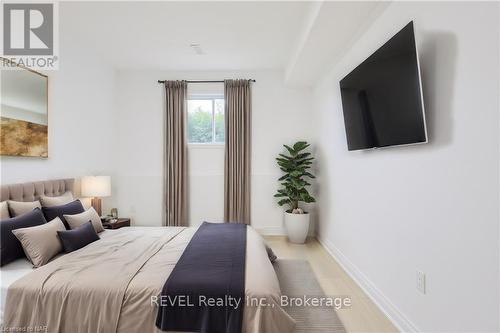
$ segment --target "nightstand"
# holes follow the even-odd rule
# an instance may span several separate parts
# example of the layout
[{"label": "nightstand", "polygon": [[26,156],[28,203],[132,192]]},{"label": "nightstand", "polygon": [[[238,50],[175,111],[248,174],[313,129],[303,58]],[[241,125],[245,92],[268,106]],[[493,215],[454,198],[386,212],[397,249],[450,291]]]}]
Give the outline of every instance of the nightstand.
[{"label": "nightstand", "polygon": [[107,222],[103,222],[102,224],[105,229],[118,229],[124,227],[129,227],[130,225],[130,218],[118,218],[116,222],[112,223]]}]

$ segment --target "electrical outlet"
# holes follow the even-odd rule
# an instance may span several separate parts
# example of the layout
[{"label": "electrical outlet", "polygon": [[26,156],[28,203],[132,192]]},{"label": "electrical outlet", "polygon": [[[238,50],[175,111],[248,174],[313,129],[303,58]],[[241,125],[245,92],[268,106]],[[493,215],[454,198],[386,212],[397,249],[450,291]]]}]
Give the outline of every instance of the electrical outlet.
[{"label": "electrical outlet", "polygon": [[425,273],[422,272],[417,270],[416,273],[416,284],[417,290],[424,294],[426,293],[426,282]]}]

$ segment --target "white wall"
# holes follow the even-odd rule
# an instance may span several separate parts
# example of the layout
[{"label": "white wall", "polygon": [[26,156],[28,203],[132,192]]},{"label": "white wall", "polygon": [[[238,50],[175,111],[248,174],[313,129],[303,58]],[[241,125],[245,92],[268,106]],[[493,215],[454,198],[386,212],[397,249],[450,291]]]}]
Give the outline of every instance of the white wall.
[{"label": "white wall", "polygon": [[[499,3],[469,3],[395,2],[385,11],[334,67],[333,71],[315,89],[314,96],[317,125],[317,142],[319,166],[319,238],[403,330],[432,332],[498,331],[499,327],[499,161],[499,77]],[[425,145],[353,152],[347,151],[338,81],[412,19],[414,19],[422,71],[424,95],[430,143]],[[427,273],[427,295],[422,295],[416,289],[416,269]]]},{"label": "white wall", "polygon": [[[283,73],[275,71],[237,72],[179,72],[122,70],[115,72],[74,41],[61,5],[60,37],[61,61],[59,71],[49,73],[49,159],[1,157],[1,183],[8,183],[93,174],[110,174],[113,178],[113,199],[105,201],[105,210],[116,205],[121,216],[131,216],[135,225],[161,225],[163,207],[163,93],[157,79],[215,79],[235,77],[256,78],[253,88],[252,218],[254,226],[266,233],[282,233],[282,210],[273,198],[279,174],[274,158],[284,144],[300,139],[313,140],[318,159],[319,238],[401,328],[410,331],[494,331],[499,329],[499,192],[498,42],[498,3],[461,3],[393,2],[315,89],[314,96],[308,90],[287,88],[283,84]],[[426,145],[347,153],[338,81],[411,19],[415,19],[422,72],[430,142]],[[189,149],[190,199],[190,224],[195,225],[204,220],[217,221],[222,219],[223,199],[223,148]],[[415,287],[415,272],[418,268],[427,274],[427,295],[418,294]]]},{"label": "white wall", "polygon": [[[312,133],[311,120],[310,92],[306,90],[285,88],[283,84],[283,73],[273,71],[251,72],[194,72],[130,71],[117,71],[116,80],[116,102],[118,118],[120,142],[118,152],[118,208],[124,215],[131,216],[136,225],[162,225],[163,121],[164,106],[162,86],[157,83],[157,79],[219,79],[235,77],[253,78],[258,81],[253,84],[252,201],[252,223],[254,227],[268,233],[282,233],[282,210],[273,198],[280,172],[275,163],[274,157],[281,151],[282,145],[300,139],[310,139]],[[223,195],[224,151],[222,147],[201,148],[189,147],[189,156],[190,223],[197,226],[202,220],[221,221],[223,217]]]},{"label": "white wall", "polygon": [[[115,142],[116,138],[113,96],[114,84],[114,72],[111,66],[104,64],[77,43],[67,28],[69,23],[64,15],[61,7],[60,26],[60,63],[59,70],[45,72],[49,77],[49,109],[48,113],[49,129],[49,155],[48,159],[36,158],[10,157],[4,156],[0,157],[1,183],[4,184],[67,177],[79,178],[86,175],[100,174],[113,176],[115,166],[114,161]],[[109,212],[109,207],[113,206],[113,199],[103,199],[104,212]]]}]

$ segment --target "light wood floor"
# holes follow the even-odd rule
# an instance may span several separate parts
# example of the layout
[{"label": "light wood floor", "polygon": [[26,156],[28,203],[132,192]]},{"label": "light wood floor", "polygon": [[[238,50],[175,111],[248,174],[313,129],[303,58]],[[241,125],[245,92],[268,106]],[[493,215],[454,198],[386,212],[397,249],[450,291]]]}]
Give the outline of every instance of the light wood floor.
[{"label": "light wood floor", "polygon": [[353,302],[350,308],[338,310],[337,312],[347,332],[398,332],[397,330],[387,318],[340,266],[326,251],[318,241],[311,238],[305,245],[294,244],[287,241],[286,237],[282,236],[265,236],[266,240],[279,258],[288,259],[299,259],[308,260],[312,267],[317,279],[327,296],[349,296]]}]

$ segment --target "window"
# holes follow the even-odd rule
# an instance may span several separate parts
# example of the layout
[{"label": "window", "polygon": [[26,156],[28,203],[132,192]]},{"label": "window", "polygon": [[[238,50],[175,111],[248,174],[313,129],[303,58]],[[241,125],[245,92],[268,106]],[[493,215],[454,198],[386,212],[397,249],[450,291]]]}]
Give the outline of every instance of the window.
[{"label": "window", "polygon": [[220,144],[224,143],[225,133],[224,106],[224,99],[220,96],[215,97],[191,97],[188,101],[187,114],[188,138],[188,143],[201,144]]}]

